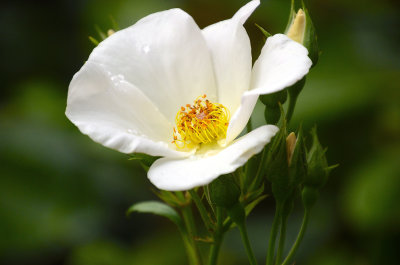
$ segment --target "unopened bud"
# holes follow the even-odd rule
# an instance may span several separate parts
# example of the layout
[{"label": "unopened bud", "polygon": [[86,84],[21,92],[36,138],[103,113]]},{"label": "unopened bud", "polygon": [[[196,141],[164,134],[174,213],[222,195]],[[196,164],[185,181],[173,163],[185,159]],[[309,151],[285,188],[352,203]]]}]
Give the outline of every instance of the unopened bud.
[{"label": "unopened bud", "polygon": [[110,36],[116,32],[112,29],[109,29],[107,32],[107,36]]},{"label": "unopened bud", "polygon": [[290,167],[293,154],[296,144],[296,136],[294,132],[292,132],[287,136],[286,141],[286,149],[288,165],[289,165]]},{"label": "unopened bud", "polygon": [[301,44],[303,44],[304,35],[306,23],[306,19],[304,11],[301,9],[299,9],[294,19],[293,23],[290,27],[288,33],[287,31],[287,36],[293,40]]},{"label": "unopened bud", "polygon": [[234,205],[238,203],[241,192],[239,186],[231,175],[223,175],[218,178],[214,180],[210,185],[209,183],[209,189],[211,202],[217,206],[225,208],[230,208]]},{"label": "unopened bud", "polygon": [[328,164],[325,153],[326,153],[326,149],[323,149],[318,139],[316,127],[311,132],[313,138],[313,142],[310,150],[307,156],[308,169],[308,173],[304,184],[307,186],[311,186],[317,188],[322,187],[326,182],[328,178],[330,172],[335,166],[328,166]]},{"label": "unopened bud", "polygon": [[292,0],[291,12],[287,27],[285,32],[288,37],[306,47],[309,53],[309,56],[312,61],[314,66],[317,64],[319,53],[317,38],[314,26],[310,16],[304,2],[302,2],[302,7],[296,13],[295,8],[295,0]]}]

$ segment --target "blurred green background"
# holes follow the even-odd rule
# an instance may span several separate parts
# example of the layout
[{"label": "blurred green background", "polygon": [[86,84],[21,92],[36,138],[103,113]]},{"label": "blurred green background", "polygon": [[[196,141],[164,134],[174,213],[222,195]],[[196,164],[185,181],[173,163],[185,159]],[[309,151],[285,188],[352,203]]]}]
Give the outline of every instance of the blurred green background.
[{"label": "blurred green background", "polygon": [[[123,29],[150,13],[174,7],[180,7],[192,15],[201,27],[228,18],[247,1],[243,0],[157,0],[137,1],[119,0],[111,1],[89,0],[31,1],[5,0],[0,5],[1,42],[0,142],[0,264],[11,265],[111,265],[148,264],[167,265],[186,264],[186,256],[176,229],[171,223],[160,217],[136,214],[128,218],[124,211],[134,202],[156,198],[143,170],[135,161],[128,161],[128,156],[102,147],[83,135],[64,116],[69,80],[81,67],[93,48],[87,35],[96,35],[94,24],[105,30],[111,27],[111,14]],[[307,131],[317,123],[322,144],[328,147],[328,159],[331,164],[339,163],[340,167],[334,170],[313,211],[310,225],[297,257],[297,264],[317,265],[350,264],[399,264],[400,260],[400,38],[400,2],[396,0],[327,0],[323,1],[309,0],[308,6],[319,36],[320,47],[322,52],[318,66],[312,69],[303,92],[300,96],[292,125],[295,129],[301,120]],[[282,32],[286,24],[290,0],[263,0],[261,5],[246,24],[252,43],[255,58],[259,54],[263,37],[253,24],[258,23],[272,33]],[[273,211],[273,203],[270,197],[254,211],[248,220],[251,240],[262,265]],[[227,234],[221,255],[221,265],[248,264],[237,230]],[[301,219],[301,206],[297,205],[290,222],[288,243],[294,241]],[[259,106],[253,117],[255,124],[261,124],[263,111]]]}]

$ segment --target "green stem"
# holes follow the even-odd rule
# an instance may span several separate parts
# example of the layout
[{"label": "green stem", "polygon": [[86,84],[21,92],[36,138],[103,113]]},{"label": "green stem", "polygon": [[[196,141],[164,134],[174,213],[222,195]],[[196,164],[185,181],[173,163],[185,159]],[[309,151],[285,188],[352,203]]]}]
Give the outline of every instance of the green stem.
[{"label": "green stem", "polygon": [[286,117],[287,123],[289,123],[292,117],[295,107],[297,99],[300,93],[304,86],[306,81],[306,77],[304,77],[296,83],[290,87],[288,89],[289,101],[289,105]]},{"label": "green stem", "polygon": [[210,230],[212,229],[213,225],[206,209],[199,196],[196,191],[192,190],[189,191],[189,192],[199,211],[201,217],[207,229]]},{"label": "green stem", "polygon": [[223,223],[222,208],[220,207],[216,207],[216,212],[217,226],[214,235],[214,241],[212,245],[211,245],[209,257],[208,265],[216,265],[221,244],[224,231],[223,230]]},{"label": "green stem", "polygon": [[298,235],[296,240],[290,251],[288,255],[282,264],[283,265],[288,265],[291,260],[294,256],[304,236],[307,226],[309,219],[309,209],[306,208],[305,211],[302,224]]},{"label": "green stem", "polygon": [[280,232],[279,243],[278,247],[276,260],[275,265],[277,265],[281,262],[285,244],[286,233],[287,227],[288,215],[284,215],[286,216],[282,216],[282,220]]},{"label": "green stem", "polygon": [[242,224],[237,223],[242,239],[250,264],[251,265],[257,265],[257,262],[253,251],[251,247],[247,232],[246,227],[244,223]]},{"label": "green stem", "polygon": [[187,237],[188,244],[191,248],[190,251],[189,260],[190,264],[197,265],[198,265],[202,264],[201,259],[200,253],[198,249],[197,245],[194,239],[197,233],[195,224],[191,207],[189,205],[182,208],[182,215],[187,231]]},{"label": "green stem", "polygon": [[276,208],[275,215],[273,221],[273,223],[271,229],[269,242],[268,247],[267,257],[266,261],[266,265],[272,265],[275,252],[275,244],[278,231],[281,219],[281,214],[282,204],[277,202],[276,204]]},{"label": "green stem", "polygon": [[289,92],[289,106],[288,108],[286,117],[287,123],[289,123],[291,119],[294,112],[295,107],[298,95],[291,95]]},{"label": "green stem", "polygon": [[188,256],[189,264],[192,265],[198,265],[200,264],[197,252],[195,248],[192,244],[192,240],[190,240],[190,237],[186,234],[188,233],[181,233],[185,249]]}]

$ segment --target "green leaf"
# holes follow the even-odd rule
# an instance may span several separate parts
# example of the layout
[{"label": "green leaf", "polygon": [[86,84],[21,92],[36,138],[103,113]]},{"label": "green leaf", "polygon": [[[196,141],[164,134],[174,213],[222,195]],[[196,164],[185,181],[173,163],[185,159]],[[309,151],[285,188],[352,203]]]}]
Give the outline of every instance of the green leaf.
[{"label": "green leaf", "polygon": [[179,229],[184,230],[183,224],[182,220],[180,216],[173,208],[166,204],[161,202],[155,201],[146,201],[144,202],[140,202],[133,205],[127,210],[126,214],[128,215],[134,212],[145,213],[149,213],[165,217],[167,218],[177,225]]}]

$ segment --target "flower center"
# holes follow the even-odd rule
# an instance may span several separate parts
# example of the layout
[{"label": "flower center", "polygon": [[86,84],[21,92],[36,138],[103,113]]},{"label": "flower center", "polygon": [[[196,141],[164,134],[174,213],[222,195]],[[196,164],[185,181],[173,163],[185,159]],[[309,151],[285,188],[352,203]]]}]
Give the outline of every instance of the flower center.
[{"label": "flower center", "polygon": [[220,103],[213,103],[206,99],[206,95],[198,97],[192,105],[186,103],[186,107],[181,107],[176,116],[175,120],[176,124],[176,128],[173,128],[173,136],[174,140],[172,142],[179,148],[193,148],[200,144],[210,143],[226,138],[226,132],[229,124],[230,114],[228,109]]}]

